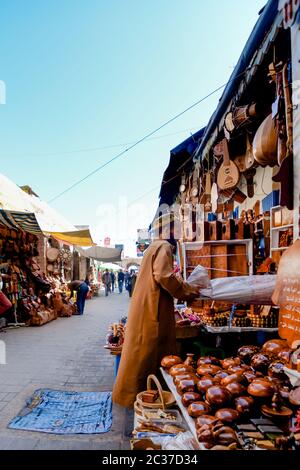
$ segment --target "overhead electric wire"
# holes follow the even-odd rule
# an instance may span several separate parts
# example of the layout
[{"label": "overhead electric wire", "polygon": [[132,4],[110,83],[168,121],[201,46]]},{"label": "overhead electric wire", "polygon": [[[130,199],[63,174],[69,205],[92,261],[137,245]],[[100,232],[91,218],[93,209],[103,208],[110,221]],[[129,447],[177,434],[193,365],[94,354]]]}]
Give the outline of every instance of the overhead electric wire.
[{"label": "overhead electric wire", "polygon": [[102,164],[82,178],[74,183],[64,190],[48,201],[50,203],[56,200],[98,172],[116,160],[120,158],[128,152],[143,142],[148,139],[163,128],[173,122],[184,114],[192,109],[226,86],[229,82],[234,80],[243,75],[254,66],[245,69],[245,71],[230,79],[224,84],[223,84],[205,96],[201,98],[191,105],[162,124],[128,147],[104,163]]},{"label": "overhead electric wire", "polygon": [[[21,156],[23,157],[30,156],[36,157],[59,156],[71,154],[82,153],[101,151],[119,147],[124,147],[132,144],[137,141],[130,141],[132,142],[127,142],[105,145],[106,146],[92,147],[83,148],[72,150],[61,151],[51,152],[45,152],[16,155],[12,156],[15,157]],[[177,135],[186,132],[190,132],[194,130],[198,130],[200,127],[191,127],[191,128],[180,130],[172,133],[155,136],[145,140],[149,141],[161,139],[168,137]]]}]

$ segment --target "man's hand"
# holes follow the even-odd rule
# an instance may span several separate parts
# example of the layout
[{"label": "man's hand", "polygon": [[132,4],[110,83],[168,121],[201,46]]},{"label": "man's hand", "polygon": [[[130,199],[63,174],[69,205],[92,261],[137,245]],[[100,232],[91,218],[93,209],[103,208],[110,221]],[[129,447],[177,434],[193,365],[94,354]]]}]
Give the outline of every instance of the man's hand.
[{"label": "man's hand", "polygon": [[198,298],[200,295],[200,286],[196,286],[196,285],[189,284],[190,291],[188,295],[188,300],[192,300]]}]

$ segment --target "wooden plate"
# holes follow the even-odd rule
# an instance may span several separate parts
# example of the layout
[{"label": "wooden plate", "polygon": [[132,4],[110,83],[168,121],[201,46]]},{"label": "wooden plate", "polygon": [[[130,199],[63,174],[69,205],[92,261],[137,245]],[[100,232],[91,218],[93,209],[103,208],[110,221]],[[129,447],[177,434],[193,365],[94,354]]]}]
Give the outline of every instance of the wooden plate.
[{"label": "wooden plate", "polygon": [[281,407],[280,410],[276,410],[273,408],[267,405],[263,405],[261,408],[262,413],[266,416],[271,417],[277,417],[288,418],[292,416],[293,415],[293,411],[290,409],[284,406]]},{"label": "wooden plate", "polygon": [[47,259],[51,262],[55,262],[59,255],[59,250],[55,248],[49,248],[47,251]]}]

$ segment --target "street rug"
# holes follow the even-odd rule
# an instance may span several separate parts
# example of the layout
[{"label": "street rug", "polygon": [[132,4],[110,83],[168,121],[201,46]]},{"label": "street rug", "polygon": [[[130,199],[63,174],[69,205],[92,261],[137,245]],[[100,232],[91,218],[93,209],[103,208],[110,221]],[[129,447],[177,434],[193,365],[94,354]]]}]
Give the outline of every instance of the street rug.
[{"label": "street rug", "polygon": [[25,406],[18,415],[9,423],[8,427],[13,429],[43,432],[57,434],[95,434],[108,432],[112,424],[112,405],[111,392],[82,392],[64,391],[45,389],[38,389],[34,393],[27,401]]}]

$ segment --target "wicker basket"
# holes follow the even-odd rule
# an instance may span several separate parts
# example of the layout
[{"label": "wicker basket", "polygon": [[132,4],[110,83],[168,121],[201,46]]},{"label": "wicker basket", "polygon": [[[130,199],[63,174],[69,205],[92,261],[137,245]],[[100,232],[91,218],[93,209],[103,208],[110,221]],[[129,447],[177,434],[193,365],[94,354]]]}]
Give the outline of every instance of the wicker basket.
[{"label": "wicker basket", "polygon": [[155,375],[149,375],[147,379],[147,390],[151,390],[151,380],[155,383],[159,393],[159,398],[153,403],[147,403],[142,400],[142,395],[144,392],[139,393],[136,398],[136,407],[157,409],[161,408],[164,409],[169,407],[173,405],[176,400],[171,392],[162,390],[161,384]]}]

